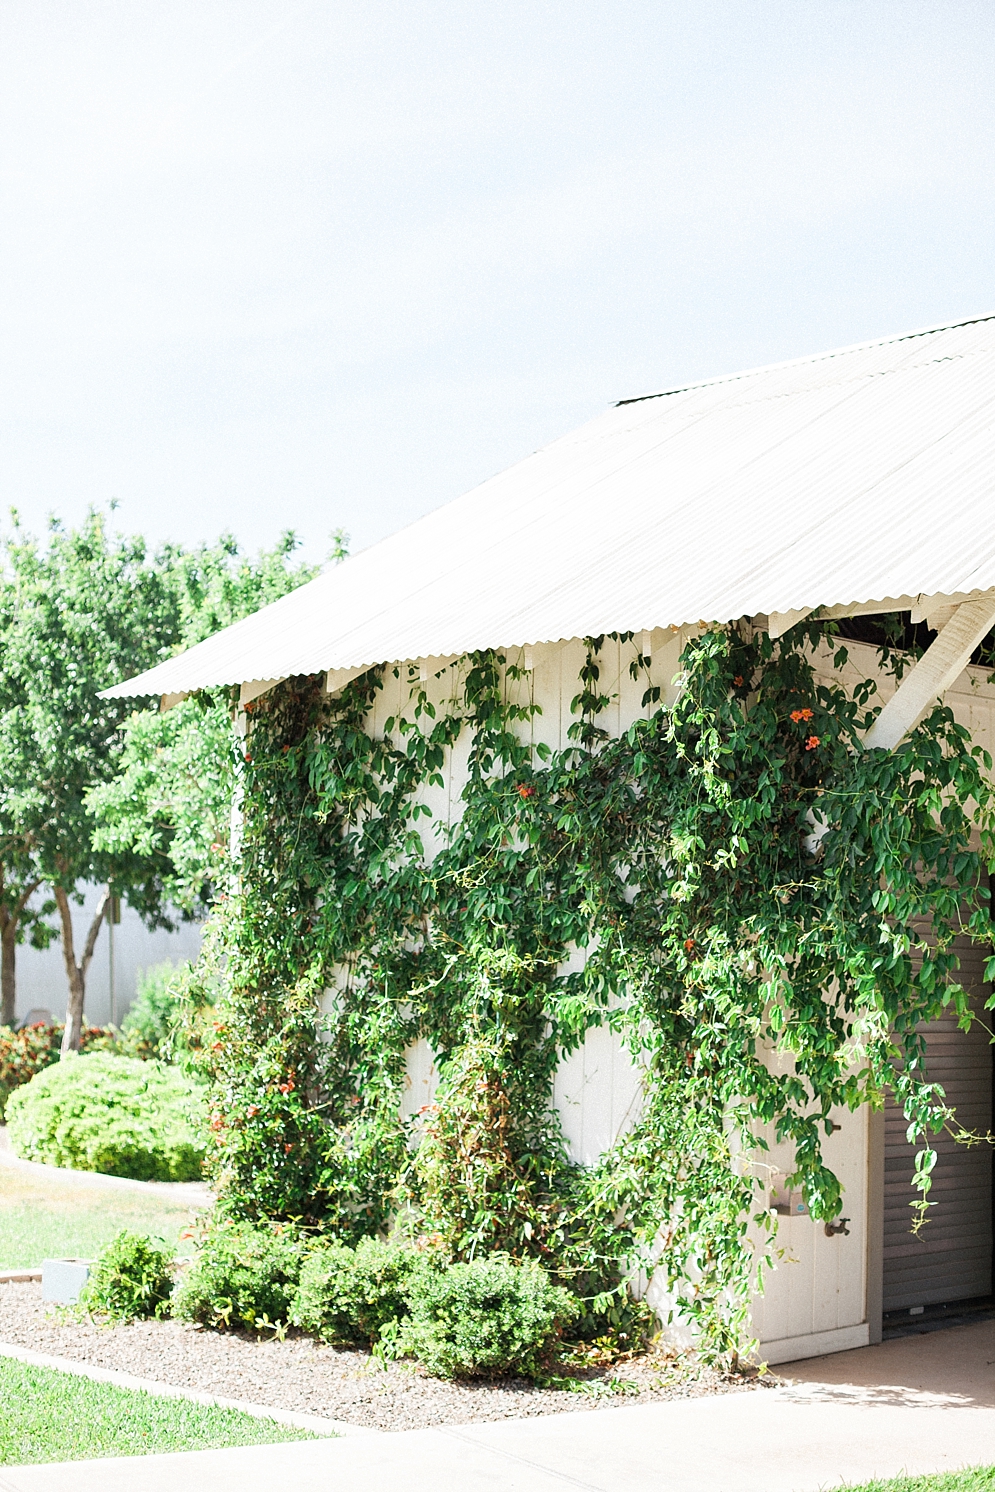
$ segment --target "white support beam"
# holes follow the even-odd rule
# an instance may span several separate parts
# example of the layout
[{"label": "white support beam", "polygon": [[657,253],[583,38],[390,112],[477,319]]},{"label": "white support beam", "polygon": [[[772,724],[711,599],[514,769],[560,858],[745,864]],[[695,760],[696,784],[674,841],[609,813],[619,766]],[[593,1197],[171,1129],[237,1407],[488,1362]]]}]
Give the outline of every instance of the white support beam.
[{"label": "white support beam", "polygon": [[244,709],[245,705],[257,699],[283,681],[281,677],[262,680],[258,679],[243,682],[240,687],[239,707]]},{"label": "white support beam", "polygon": [[325,692],[332,694],[337,693],[353,680],[366,670],[361,667],[354,667],[335,670],[330,670],[326,673]]},{"label": "white support beam", "polygon": [[940,598],[929,598],[910,610],[910,619],[913,624],[924,622],[932,630],[939,632],[954,615],[959,603],[944,603]]},{"label": "white support beam", "polygon": [[955,681],[969,661],[972,653],[995,624],[995,594],[990,592],[981,598],[962,603],[912,670],[907,674],[866,735],[863,743],[866,749],[881,748],[891,750],[915,727],[935,702]]},{"label": "white support beam", "polygon": [[189,697],[188,691],[162,694],[160,702],[160,713],[165,713]]}]

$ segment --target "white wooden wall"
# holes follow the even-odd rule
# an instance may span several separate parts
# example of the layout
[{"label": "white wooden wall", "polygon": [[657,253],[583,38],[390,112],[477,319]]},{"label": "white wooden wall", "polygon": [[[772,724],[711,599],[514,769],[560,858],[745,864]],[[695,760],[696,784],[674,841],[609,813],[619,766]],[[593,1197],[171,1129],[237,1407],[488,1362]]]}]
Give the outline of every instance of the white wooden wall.
[{"label": "white wooden wall", "polygon": [[[768,1361],[780,1362],[861,1345],[867,1341],[868,1115],[864,1111],[833,1115],[841,1129],[825,1140],[825,1157],[843,1184],[849,1236],[826,1237],[824,1225],[806,1216],[778,1217],[777,1245],[780,1256],[754,1306],[754,1326]],[[588,1166],[609,1148],[638,1114],[640,1086],[639,1068],[610,1029],[589,1030],[582,1047],[563,1062],[554,1083],[554,1098],[572,1159]],[[674,702],[679,655],[695,629],[640,634],[626,645],[606,641],[599,656],[599,692],[611,696],[611,704],[598,716],[598,724],[614,736],[656,708],[640,704],[649,684],[661,687],[664,705]],[[579,674],[586,654],[582,641],[576,639],[508,652],[508,662],[530,670],[530,679],[508,684],[511,698],[536,701],[542,708],[522,734],[555,750],[568,746],[572,699],[580,692]],[[389,716],[411,715],[413,691],[424,690],[441,714],[454,689],[448,659],[429,659],[399,666],[397,679],[389,672],[375,709],[371,728],[380,735]],[[995,757],[995,693],[984,670],[966,669],[946,697],[957,717]],[[440,845],[432,825],[448,825],[458,820],[466,777],[468,742],[463,739],[448,756],[444,788],[423,788],[418,797],[432,809],[433,820],[420,822],[426,860],[432,860]],[[408,1052],[404,1113],[413,1114],[434,1096],[438,1076],[428,1044],[422,1040]],[[825,673],[850,685],[877,672],[876,650],[861,644],[847,644],[851,660],[840,675],[824,662]],[[638,651],[652,656],[649,671],[634,682],[627,666]],[[787,1147],[774,1147],[767,1160],[786,1174],[793,1166]],[[881,678],[881,701],[893,691],[892,681]]]},{"label": "white wooden wall", "polygon": [[[772,1364],[867,1344],[867,1259],[868,1113],[864,1107],[855,1113],[834,1109],[831,1118],[841,1129],[823,1138],[823,1156],[843,1186],[843,1213],[848,1219],[849,1235],[827,1236],[824,1223],[804,1214],[776,1217],[775,1267],[766,1277],[763,1293],[754,1298],[754,1331],[764,1347],[764,1355]],[[764,1161],[770,1165],[768,1201],[772,1201],[777,1182],[793,1169],[792,1146],[784,1143],[772,1146]]]}]

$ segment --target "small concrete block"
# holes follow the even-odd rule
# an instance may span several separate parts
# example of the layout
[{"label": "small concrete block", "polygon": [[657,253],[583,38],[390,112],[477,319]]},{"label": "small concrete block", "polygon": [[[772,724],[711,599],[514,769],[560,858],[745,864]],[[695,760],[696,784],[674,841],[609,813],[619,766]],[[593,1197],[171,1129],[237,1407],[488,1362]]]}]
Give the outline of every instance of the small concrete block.
[{"label": "small concrete block", "polygon": [[89,1275],[89,1265],[87,1261],[75,1259],[42,1260],[42,1301],[64,1304],[72,1304],[77,1302]]}]

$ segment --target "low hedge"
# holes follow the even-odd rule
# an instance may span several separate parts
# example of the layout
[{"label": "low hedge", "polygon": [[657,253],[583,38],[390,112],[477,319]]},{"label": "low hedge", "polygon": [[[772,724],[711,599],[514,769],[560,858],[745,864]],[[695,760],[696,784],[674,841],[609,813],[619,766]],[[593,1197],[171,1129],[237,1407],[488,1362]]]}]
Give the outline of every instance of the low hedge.
[{"label": "low hedge", "polygon": [[579,1317],[581,1304],[569,1291],[556,1286],[538,1261],[516,1262],[503,1253],[456,1264],[397,1242],[366,1238],[355,1247],[308,1238],[287,1225],[259,1226],[222,1220],[211,1224],[194,1261],[174,1294],[172,1308],[175,1315],[217,1328],[296,1326],[309,1334],[338,1345],[370,1345],[394,1356],[415,1356],[435,1375],[449,1378],[514,1373],[532,1377],[549,1369],[563,1329]]},{"label": "low hedge", "polygon": [[421,1255],[413,1249],[370,1237],[362,1239],[354,1248],[336,1244],[320,1244],[312,1247],[303,1260],[298,1291],[291,1312],[291,1322],[310,1334],[338,1344],[377,1345],[384,1327],[401,1320],[408,1314],[408,1292],[413,1274],[424,1263]]},{"label": "low hedge", "polygon": [[186,1181],[200,1178],[205,1148],[206,1114],[201,1085],[176,1069],[154,1061],[141,1061],[100,1052],[70,1057],[46,1068],[12,1094],[7,1105],[8,1130],[15,1152],[23,1158],[57,1166],[146,1180]]},{"label": "low hedge", "polygon": [[[0,1122],[3,1122],[7,1099],[14,1090],[24,1085],[47,1067],[59,1061],[64,1027],[61,1023],[47,1024],[41,1021],[15,1030],[9,1027],[0,1027]],[[113,1046],[116,1039],[114,1029],[83,1025],[81,1051],[106,1050]]]},{"label": "low hedge", "polygon": [[548,1369],[563,1328],[579,1316],[581,1305],[568,1291],[555,1285],[538,1261],[515,1262],[506,1255],[496,1253],[470,1262],[453,1264],[444,1269],[422,1269],[412,1275],[408,1290],[410,1321],[401,1329],[400,1344],[404,1351],[419,1358],[432,1374],[443,1377],[490,1376],[511,1372],[532,1377]]},{"label": "low hedge", "polygon": [[173,1299],[173,1314],[215,1328],[279,1326],[288,1323],[297,1288],[304,1251],[295,1230],[278,1224],[266,1227],[222,1220],[212,1224],[202,1240],[195,1259],[180,1282]]},{"label": "low hedge", "polygon": [[216,1329],[294,1327],[336,1345],[370,1345],[392,1356],[415,1356],[435,1375],[449,1378],[513,1373],[532,1377],[549,1369],[563,1329],[579,1317],[581,1304],[569,1291],[555,1285],[544,1268],[534,1259],[520,1263],[501,1253],[464,1263],[452,1263],[399,1242],[365,1238],[356,1247],[308,1237],[289,1225],[262,1226],[222,1219],[210,1223],[195,1258],[173,1295],[172,1314]]}]

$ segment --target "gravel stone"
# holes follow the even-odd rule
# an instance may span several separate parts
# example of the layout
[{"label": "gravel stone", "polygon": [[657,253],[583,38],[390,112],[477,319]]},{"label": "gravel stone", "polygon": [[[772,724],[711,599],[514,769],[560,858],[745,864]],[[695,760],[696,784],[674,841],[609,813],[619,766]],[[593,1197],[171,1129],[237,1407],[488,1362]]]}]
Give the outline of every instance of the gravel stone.
[{"label": "gravel stone", "polygon": [[277,1408],[300,1411],[387,1431],[515,1418],[754,1389],[772,1379],[730,1378],[669,1350],[654,1351],[636,1359],[586,1373],[586,1391],[575,1392],[539,1387],[524,1379],[480,1380],[452,1383],[437,1379],[410,1363],[381,1364],[367,1352],[330,1347],[298,1334],[281,1341],[240,1332],[215,1332],[173,1320],[143,1321],[111,1326],[75,1317],[65,1310],[42,1303],[39,1283],[0,1284],[0,1341],[98,1366]]}]

